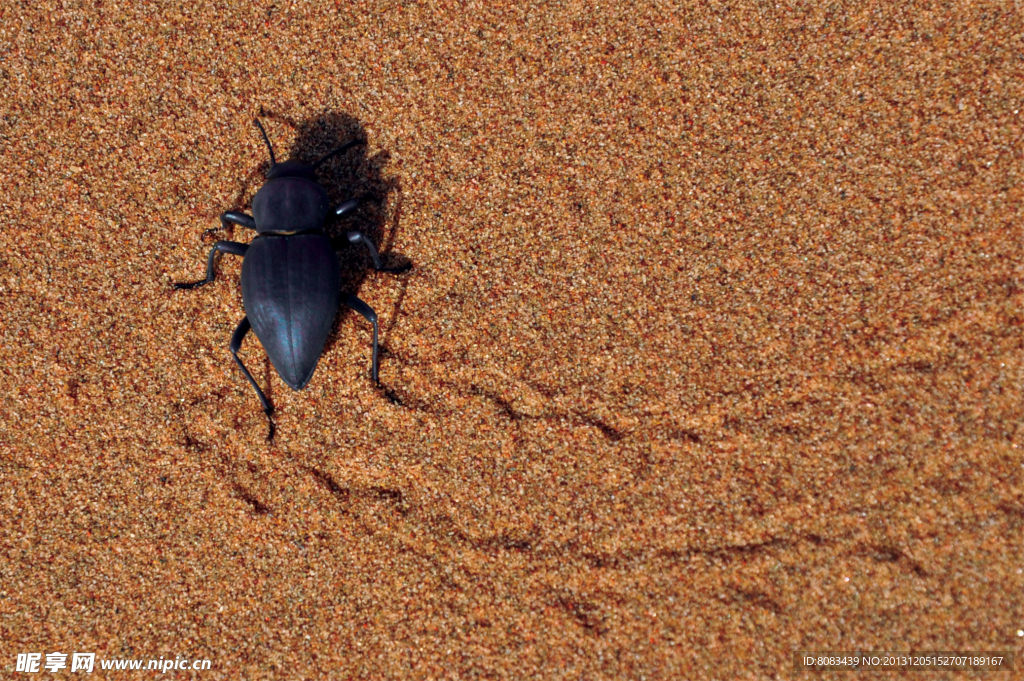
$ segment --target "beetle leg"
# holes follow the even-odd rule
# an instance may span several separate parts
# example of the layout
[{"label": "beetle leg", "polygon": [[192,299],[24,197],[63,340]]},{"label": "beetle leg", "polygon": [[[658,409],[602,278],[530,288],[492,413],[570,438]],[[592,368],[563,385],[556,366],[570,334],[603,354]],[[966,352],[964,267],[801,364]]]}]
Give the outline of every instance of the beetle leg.
[{"label": "beetle leg", "polygon": [[205,285],[214,281],[215,277],[214,265],[217,252],[229,253],[233,255],[244,256],[250,245],[241,243],[229,241],[219,241],[214,244],[209,253],[207,264],[207,271],[206,278],[197,282],[187,283],[178,283],[174,284],[175,289],[190,289]]},{"label": "beetle leg", "polygon": [[342,217],[356,209],[361,202],[363,197],[358,197],[349,200],[339,205],[333,209],[335,216]]},{"label": "beetle leg", "polygon": [[378,384],[378,322],[376,313],[368,304],[351,294],[347,294],[344,304],[360,314],[373,325],[373,343],[371,373],[374,384]]},{"label": "beetle leg", "polygon": [[241,321],[233,334],[230,344],[230,350],[236,363],[254,389],[268,418],[272,413],[273,409],[263,392],[251,374],[244,365],[237,354],[245,337],[250,330],[251,326],[246,315]]},{"label": "beetle leg", "polygon": [[369,252],[376,270],[382,270],[381,263],[378,252],[371,239],[360,232],[356,231],[347,232],[348,241],[353,244],[364,244]]},{"label": "beetle leg", "polygon": [[241,212],[235,211],[227,211],[221,214],[221,227],[217,228],[213,228],[205,230],[204,235],[211,234],[224,230],[229,230],[232,225],[238,225],[250,229],[256,230],[254,218]]},{"label": "beetle leg", "polygon": [[256,230],[256,224],[254,218],[244,213],[236,211],[226,211],[221,216],[222,227],[226,229],[229,224],[236,224],[246,228]]}]

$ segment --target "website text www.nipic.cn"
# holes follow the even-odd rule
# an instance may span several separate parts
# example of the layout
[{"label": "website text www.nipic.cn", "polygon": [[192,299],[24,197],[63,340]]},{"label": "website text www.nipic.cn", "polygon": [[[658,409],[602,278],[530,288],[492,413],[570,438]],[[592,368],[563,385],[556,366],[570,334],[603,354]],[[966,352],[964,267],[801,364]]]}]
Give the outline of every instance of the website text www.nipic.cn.
[{"label": "website text www.nipic.cn", "polygon": [[180,657],[172,658],[145,659],[104,658],[97,661],[95,653],[72,653],[70,663],[67,654],[58,652],[51,653],[21,653],[17,655],[15,672],[32,673],[46,671],[53,673],[70,668],[70,672],[91,673],[95,670],[140,670],[166,672],[174,670],[211,670],[211,660],[192,660]]}]

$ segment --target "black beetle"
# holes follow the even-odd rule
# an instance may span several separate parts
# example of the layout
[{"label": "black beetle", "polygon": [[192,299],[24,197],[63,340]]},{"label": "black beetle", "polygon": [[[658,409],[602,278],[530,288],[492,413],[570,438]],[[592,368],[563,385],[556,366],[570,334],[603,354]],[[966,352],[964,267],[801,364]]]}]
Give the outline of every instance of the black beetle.
[{"label": "black beetle", "polygon": [[[265,395],[238,356],[242,341],[251,328],[264,347],[271,362],[284,382],[294,390],[302,390],[309,383],[331,330],[339,305],[343,303],[366,318],[374,326],[371,374],[374,384],[378,384],[378,320],[374,310],[356,296],[347,294],[343,299],[340,290],[340,266],[338,257],[325,231],[325,222],[330,215],[341,217],[355,211],[362,197],[349,200],[331,209],[325,188],[315,180],[316,169],[328,159],[365,142],[360,140],[350,142],[324,156],[312,165],[294,160],[277,163],[271,143],[260,121],[255,119],[272,159],[267,181],[253,197],[251,216],[233,210],[221,214],[222,227],[232,224],[255,230],[258,235],[248,244],[231,241],[217,241],[209,252],[206,279],[197,282],[175,284],[175,289],[190,289],[213,282],[215,278],[215,257],[218,252],[243,256],[241,279],[243,303],[246,314],[231,337],[230,348],[234,360],[254,389],[269,420],[273,410]],[[382,270],[377,248],[368,237],[358,231],[348,231],[348,242],[366,245],[376,270]]]}]

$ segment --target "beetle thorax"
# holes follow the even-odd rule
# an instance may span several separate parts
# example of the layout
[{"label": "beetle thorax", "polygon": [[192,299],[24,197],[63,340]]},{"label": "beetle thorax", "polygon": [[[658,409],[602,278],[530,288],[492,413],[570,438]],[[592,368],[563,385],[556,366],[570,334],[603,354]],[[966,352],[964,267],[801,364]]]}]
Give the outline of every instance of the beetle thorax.
[{"label": "beetle thorax", "polygon": [[329,212],[329,204],[326,190],[319,183],[300,176],[284,176],[271,179],[259,190],[253,200],[252,207],[257,231],[261,234],[289,234],[322,231]]}]

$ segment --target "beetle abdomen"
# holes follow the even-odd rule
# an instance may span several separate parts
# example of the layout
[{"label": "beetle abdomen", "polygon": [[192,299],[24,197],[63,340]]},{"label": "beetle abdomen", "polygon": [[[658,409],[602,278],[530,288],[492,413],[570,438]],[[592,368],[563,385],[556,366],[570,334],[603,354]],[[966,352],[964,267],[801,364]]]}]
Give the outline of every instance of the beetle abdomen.
[{"label": "beetle abdomen", "polygon": [[323,233],[291,236],[259,236],[252,241],[243,261],[241,279],[244,307],[251,325],[280,377],[292,388],[299,391],[307,385],[312,376],[332,327],[340,301],[340,272],[338,260],[329,240]]}]

